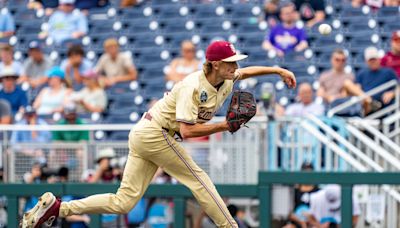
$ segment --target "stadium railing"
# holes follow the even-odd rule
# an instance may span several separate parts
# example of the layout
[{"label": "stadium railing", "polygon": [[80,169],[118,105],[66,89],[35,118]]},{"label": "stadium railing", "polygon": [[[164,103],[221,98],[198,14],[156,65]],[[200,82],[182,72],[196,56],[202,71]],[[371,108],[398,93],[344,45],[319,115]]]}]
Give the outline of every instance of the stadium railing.
[{"label": "stadium railing", "polygon": [[[272,186],[277,184],[281,185],[308,184],[337,184],[341,185],[341,216],[342,220],[341,227],[352,227],[352,203],[353,195],[352,193],[354,185],[400,185],[400,180],[397,173],[371,173],[363,172],[359,173],[333,172],[260,172],[258,176],[258,184],[254,185],[216,185],[221,196],[230,197],[242,197],[258,198],[260,203],[259,212],[260,227],[267,228],[272,227],[272,212],[271,208],[272,200]],[[74,184],[70,183],[68,184],[0,184],[0,194],[6,196],[8,200],[8,227],[18,227],[18,219],[19,197],[35,195],[40,195],[46,191],[50,191],[57,195],[71,195],[78,196],[95,194],[109,192],[115,192],[119,184]],[[174,205],[174,227],[185,227],[185,200],[192,197],[190,191],[182,185],[151,185],[144,196],[165,197],[173,197]],[[93,215],[91,222],[90,227],[100,227],[100,215]],[[396,227],[396,221],[386,221],[386,227]]]},{"label": "stadium railing", "polygon": [[392,80],[374,88],[368,91],[363,95],[354,97],[348,101],[341,104],[335,107],[328,111],[327,115],[328,117],[332,117],[337,113],[346,109],[360,102],[366,98],[366,97],[375,95],[380,93],[389,89],[391,89],[395,90],[395,96],[393,104],[389,105],[386,107],[367,116],[368,119],[378,119],[384,117],[389,114],[395,111],[397,112],[399,111],[400,103],[400,86],[398,85],[398,81],[394,80]]}]

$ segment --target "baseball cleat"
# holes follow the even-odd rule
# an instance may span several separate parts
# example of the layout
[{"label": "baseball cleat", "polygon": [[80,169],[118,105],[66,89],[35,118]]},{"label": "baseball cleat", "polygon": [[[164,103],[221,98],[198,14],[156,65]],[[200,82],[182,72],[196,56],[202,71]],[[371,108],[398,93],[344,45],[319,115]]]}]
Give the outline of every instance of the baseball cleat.
[{"label": "baseball cleat", "polygon": [[46,192],[40,197],[38,202],[35,207],[30,210],[24,214],[22,221],[20,225],[21,228],[38,228],[41,224],[45,224],[50,227],[54,220],[58,217],[61,201],[55,197],[52,193]]}]

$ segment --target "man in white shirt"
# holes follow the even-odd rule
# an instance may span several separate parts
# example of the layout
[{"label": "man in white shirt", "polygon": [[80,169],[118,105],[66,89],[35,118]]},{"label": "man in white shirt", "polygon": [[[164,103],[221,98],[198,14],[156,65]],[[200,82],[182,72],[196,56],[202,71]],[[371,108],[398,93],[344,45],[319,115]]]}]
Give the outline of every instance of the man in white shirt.
[{"label": "man in white shirt", "polygon": [[324,106],[314,101],[313,97],[313,93],[312,86],[308,83],[303,83],[299,85],[298,94],[298,98],[299,102],[298,103],[290,104],[287,108],[284,114],[288,116],[303,117],[308,114],[312,114],[318,116],[320,116],[324,114]]},{"label": "man in white shirt", "polygon": [[[309,219],[311,225],[318,227],[329,227],[329,224],[341,224],[341,189],[339,185],[332,184],[326,186],[319,191],[311,195],[310,200],[310,214],[308,215]],[[356,198],[353,195],[353,206],[352,210],[353,214],[353,225],[357,224],[358,217],[361,212],[361,210]]]}]

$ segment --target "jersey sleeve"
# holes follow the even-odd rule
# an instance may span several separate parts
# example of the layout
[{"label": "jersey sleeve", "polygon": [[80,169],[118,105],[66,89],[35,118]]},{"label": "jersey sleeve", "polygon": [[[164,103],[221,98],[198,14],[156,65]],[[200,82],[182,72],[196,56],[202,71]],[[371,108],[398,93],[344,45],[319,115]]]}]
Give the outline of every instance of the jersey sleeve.
[{"label": "jersey sleeve", "polygon": [[176,94],[176,121],[179,122],[187,123],[191,124],[195,124],[197,119],[198,113],[198,103],[195,98],[196,96],[196,92],[195,88],[188,86],[183,86],[178,89],[178,90]]}]

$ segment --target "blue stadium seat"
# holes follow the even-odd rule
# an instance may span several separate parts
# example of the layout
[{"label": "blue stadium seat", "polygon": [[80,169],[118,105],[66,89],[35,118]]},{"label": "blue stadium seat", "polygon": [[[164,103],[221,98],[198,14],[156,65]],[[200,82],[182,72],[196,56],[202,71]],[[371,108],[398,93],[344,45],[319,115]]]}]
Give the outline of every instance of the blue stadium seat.
[{"label": "blue stadium seat", "polygon": [[190,9],[193,13],[192,14],[194,18],[210,18],[219,17],[216,13],[216,9],[218,5],[214,4],[191,4],[193,5],[189,5]]},{"label": "blue stadium seat", "polygon": [[113,141],[127,141],[129,136],[129,131],[114,131],[113,133],[112,131],[107,139]]},{"label": "blue stadium seat", "polygon": [[233,4],[226,8],[230,8],[230,12],[229,16],[233,18],[250,18],[255,16],[252,14],[252,10],[254,6],[253,4],[248,3],[244,4]]}]

